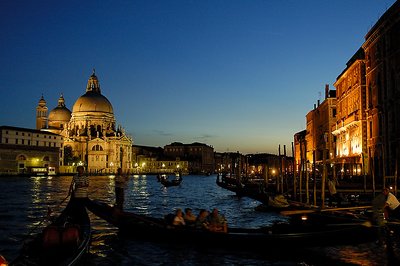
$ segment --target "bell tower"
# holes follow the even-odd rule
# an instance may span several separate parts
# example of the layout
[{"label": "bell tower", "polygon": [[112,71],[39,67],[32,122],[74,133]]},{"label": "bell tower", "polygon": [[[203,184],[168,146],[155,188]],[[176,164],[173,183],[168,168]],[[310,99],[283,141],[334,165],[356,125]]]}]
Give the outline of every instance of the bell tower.
[{"label": "bell tower", "polygon": [[43,95],[42,95],[37,107],[36,108],[36,129],[41,130],[39,129],[47,128],[48,112],[48,107],[46,106],[46,102],[44,99]]}]

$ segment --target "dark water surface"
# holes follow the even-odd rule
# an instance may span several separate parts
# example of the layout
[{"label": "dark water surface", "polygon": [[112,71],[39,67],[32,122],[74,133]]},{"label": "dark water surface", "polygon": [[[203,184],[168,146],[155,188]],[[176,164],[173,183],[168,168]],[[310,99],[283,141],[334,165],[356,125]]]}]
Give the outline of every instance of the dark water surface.
[{"label": "dark water surface", "polygon": [[[371,243],[354,246],[343,246],[324,248],[286,250],[269,252],[267,248],[263,254],[257,253],[232,251],[224,249],[193,248],[184,243],[171,245],[129,239],[120,234],[117,229],[90,213],[93,234],[90,252],[81,260],[80,265],[389,265],[385,248],[375,243]],[[228,225],[244,227],[254,227],[270,224],[275,221],[283,221],[287,218],[275,213],[257,212],[254,208],[260,203],[247,198],[239,199],[232,193],[217,186],[215,182],[216,176],[184,176],[182,184],[178,187],[163,188],[154,175],[147,176],[130,176],[125,191],[125,210],[132,211],[157,217],[161,217],[177,208],[191,207],[196,215],[201,208],[211,209],[216,206],[228,221]],[[16,256],[27,234],[37,231],[45,226],[44,218],[50,208],[56,216],[66,205],[66,201],[60,204],[67,195],[71,177],[36,178],[18,177],[0,177],[0,254],[10,261]],[[115,198],[113,177],[103,176],[90,177],[90,187],[89,194],[90,198],[105,201],[114,205]]]}]

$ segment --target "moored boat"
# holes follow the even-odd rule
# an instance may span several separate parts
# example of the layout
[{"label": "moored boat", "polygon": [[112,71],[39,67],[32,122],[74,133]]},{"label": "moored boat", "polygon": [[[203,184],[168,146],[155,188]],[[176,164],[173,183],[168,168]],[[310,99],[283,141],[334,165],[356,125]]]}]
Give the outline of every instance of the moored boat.
[{"label": "moored boat", "polygon": [[79,260],[89,249],[91,236],[91,228],[90,221],[84,202],[71,198],[66,207],[56,219],[51,224],[47,226],[39,233],[27,239],[24,243],[20,253],[9,265],[75,265]]},{"label": "moored boat", "polygon": [[281,194],[277,193],[274,189],[270,188],[266,189],[265,186],[258,184],[243,184],[235,179],[231,177],[226,177],[226,175],[222,175],[222,179],[219,174],[216,180],[216,184],[221,187],[225,189],[229,190],[235,193],[239,197],[248,197],[263,203],[255,209],[259,211],[280,211],[284,209],[288,209],[292,206],[287,199]]},{"label": "moored boat", "polygon": [[357,244],[372,241],[376,239],[376,228],[364,226],[360,221],[317,215],[302,215],[291,217],[290,222],[286,223],[279,223],[269,226],[257,228],[246,228],[228,227],[228,233],[214,232],[196,229],[189,227],[174,227],[167,223],[165,219],[146,216],[130,212],[117,211],[109,205],[98,201],[89,200],[87,206],[89,210],[99,217],[107,221],[120,229],[122,235],[154,241],[184,243],[196,245],[203,247],[210,247],[214,246],[228,248],[249,249],[253,251],[269,249],[280,249],[290,247],[302,247],[323,246],[347,244]]}]

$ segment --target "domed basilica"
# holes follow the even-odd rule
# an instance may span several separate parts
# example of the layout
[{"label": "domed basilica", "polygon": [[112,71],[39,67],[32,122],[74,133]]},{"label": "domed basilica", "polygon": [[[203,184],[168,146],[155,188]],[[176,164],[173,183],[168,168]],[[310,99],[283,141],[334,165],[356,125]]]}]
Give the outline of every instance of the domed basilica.
[{"label": "domed basilica", "polygon": [[124,130],[120,126],[117,129],[112,105],[108,99],[101,92],[99,82],[94,70],[93,73],[89,78],[86,88],[86,93],[79,97],[73,106],[72,112],[66,107],[63,95],[61,95],[58,101],[58,105],[47,114],[48,109],[46,105],[46,102],[42,96],[36,109],[36,128],[42,130],[49,131],[63,136],[64,141],[60,156],[60,173],[73,171],[73,167],[79,164],[86,165],[88,173],[115,173],[117,168],[121,167],[125,173],[132,171],[132,150],[133,140],[125,134]]}]

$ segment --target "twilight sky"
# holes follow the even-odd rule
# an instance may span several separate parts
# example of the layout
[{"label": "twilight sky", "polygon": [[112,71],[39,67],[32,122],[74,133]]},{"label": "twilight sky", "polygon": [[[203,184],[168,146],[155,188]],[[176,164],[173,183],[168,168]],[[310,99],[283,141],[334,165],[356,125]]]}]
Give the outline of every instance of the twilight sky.
[{"label": "twilight sky", "polygon": [[35,128],[35,110],[42,93],[50,110],[56,107],[58,98],[62,93],[70,110],[77,99],[85,93],[86,83],[94,67],[103,93],[112,102],[116,120],[134,140],[134,144],[161,147],[175,141],[185,143],[201,142],[212,146],[219,152],[261,153],[265,152],[277,154],[279,145],[285,145],[290,156],[294,133],[305,129],[305,116],[319,100],[323,101],[325,84],[332,89],[337,76],[345,69],[346,63],[363,43],[365,35],[395,0],[144,0],[108,1],[74,0],[64,1],[0,0],[0,125]]}]

